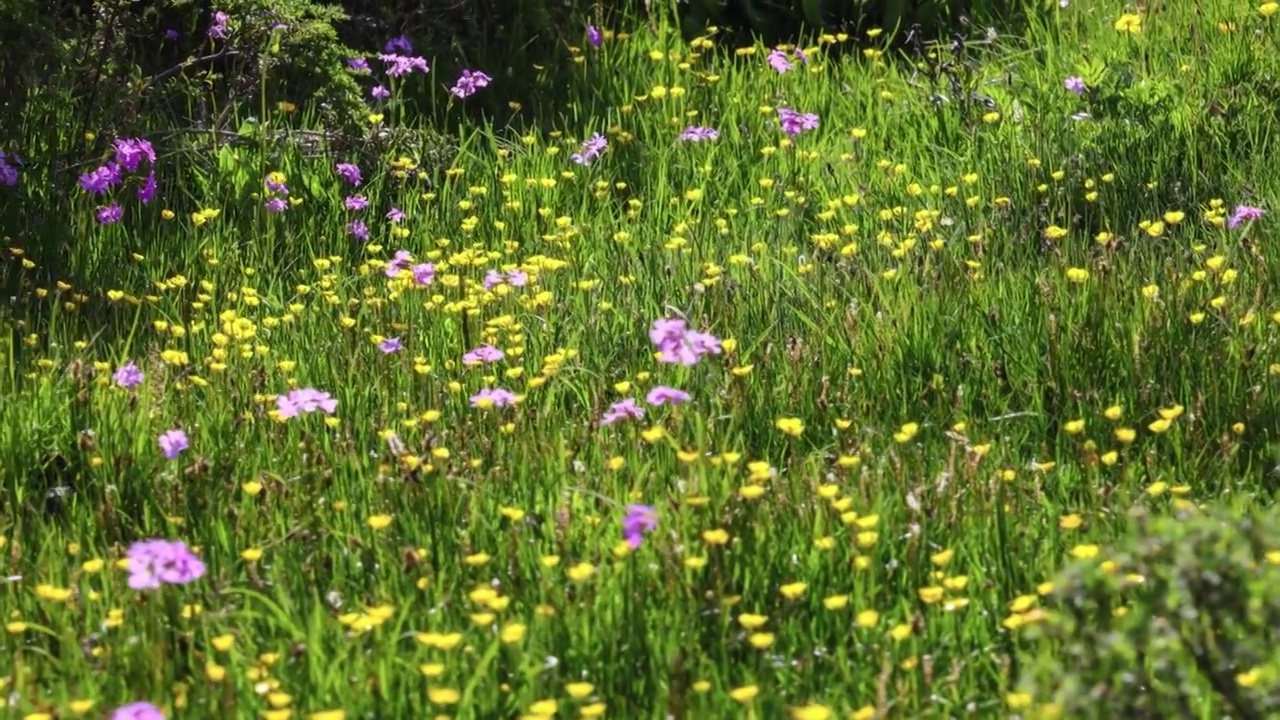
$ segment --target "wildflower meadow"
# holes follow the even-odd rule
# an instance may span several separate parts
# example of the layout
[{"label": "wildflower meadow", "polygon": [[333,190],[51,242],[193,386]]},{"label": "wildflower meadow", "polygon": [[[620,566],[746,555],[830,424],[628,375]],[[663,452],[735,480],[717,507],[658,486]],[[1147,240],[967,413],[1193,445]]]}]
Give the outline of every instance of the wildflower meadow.
[{"label": "wildflower meadow", "polygon": [[[360,90],[362,137],[342,144],[319,132],[319,104],[288,94],[225,110],[237,131],[205,134],[198,149],[162,128],[127,133],[41,116],[0,132],[0,208],[24,222],[2,226],[0,336],[0,689],[10,718],[57,718],[481,718],[1264,718],[1280,714],[1280,661],[1268,588],[1280,581],[1280,539],[1267,519],[1280,461],[1280,247],[1276,243],[1280,5],[1246,0],[1128,3],[1054,0],[1020,27],[903,44],[891,29],[818,30],[792,44],[770,45],[711,27],[690,36],[663,16],[591,21],[537,67],[574,79],[577,100],[537,111],[511,100],[507,115],[465,114],[469,103],[507,102],[504,68],[474,66],[443,77],[444,62],[398,36],[332,68]],[[214,58],[248,19],[218,11],[197,41]],[[395,139],[429,131],[444,116],[461,128],[447,153]],[[1230,558],[1206,563],[1201,546]]]}]

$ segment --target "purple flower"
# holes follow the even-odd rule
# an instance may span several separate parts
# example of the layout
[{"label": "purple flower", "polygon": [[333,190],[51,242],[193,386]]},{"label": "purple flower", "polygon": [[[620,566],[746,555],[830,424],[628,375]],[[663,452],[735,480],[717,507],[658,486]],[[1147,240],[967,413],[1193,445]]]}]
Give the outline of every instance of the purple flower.
[{"label": "purple flower", "polygon": [[789,108],[777,108],[777,115],[783,131],[792,136],[797,136],[807,130],[816,129],[819,125],[819,116],[811,113],[801,113]]},{"label": "purple flower", "polygon": [[633,504],[628,506],[622,522],[624,539],[633,550],[641,546],[644,535],[655,530],[658,523],[658,517],[656,509],[651,506],[638,504]]},{"label": "purple flower", "polygon": [[144,139],[128,138],[121,138],[114,141],[115,157],[116,161],[128,172],[136,172],[144,159],[153,165],[156,160],[156,154],[150,142]]},{"label": "purple flower", "polygon": [[120,388],[131,389],[142,383],[144,379],[144,375],[132,360],[119,367],[113,375],[114,381]]},{"label": "purple flower", "polygon": [[786,52],[779,49],[774,49],[767,55],[767,60],[774,70],[781,74],[791,70],[795,67],[790,61]]},{"label": "purple flower", "polygon": [[227,24],[229,20],[229,15],[221,11],[213,12],[212,21],[206,35],[213,40],[226,40],[228,37],[228,29]]},{"label": "purple flower", "polygon": [[1266,212],[1262,209],[1257,207],[1245,205],[1237,205],[1232,214],[1227,221],[1227,226],[1232,229],[1236,228],[1240,225],[1247,221],[1255,221],[1261,218]]},{"label": "purple flower", "polygon": [[384,52],[405,55],[411,55],[413,51],[413,47],[407,36],[403,35],[393,38],[387,41],[384,47]]},{"label": "purple flower", "polygon": [[512,269],[506,273],[506,282],[513,287],[522,287],[526,285],[528,280],[528,274],[518,269]]},{"label": "purple flower", "polygon": [[585,166],[589,166],[593,160],[600,156],[608,146],[608,142],[606,138],[599,133],[595,133],[582,144],[580,151],[571,155],[571,160],[578,164]]},{"label": "purple flower", "polygon": [[16,154],[11,154],[7,156],[4,152],[0,152],[0,186],[16,186],[19,178],[19,173],[16,165],[20,164],[20,161]]},{"label": "purple flower", "polygon": [[416,286],[424,286],[432,284],[434,280],[435,268],[432,263],[422,263],[413,265],[410,269]]},{"label": "purple flower", "polygon": [[287,208],[287,203],[283,198],[277,197],[273,197],[265,202],[264,206],[267,211],[274,213],[279,213],[284,212]]},{"label": "purple flower", "polygon": [[681,404],[690,400],[691,396],[687,393],[679,389],[665,386],[654,386],[646,396],[646,402],[651,405],[657,406],[667,404],[676,405]]},{"label": "purple flower", "polygon": [[180,429],[174,429],[165,432],[158,437],[158,443],[165,457],[171,460],[177,458],[180,453],[189,447],[188,438],[186,434]]},{"label": "purple flower", "polygon": [[368,228],[365,223],[360,220],[354,220],[347,224],[346,228],[348,233],[353,237],[361,241],[367,241],[369,236]]},{"label": "purple flower", "polygon": [[400,339],[392,337],[382,340],[378,345],[379,349],[385,354],[390,354],[398,352],[403,349],[403,345]]},{"label": "purple flower", "polygon": [[112,714],[110,720],[165,720],[163,713],[155,706],[146,702],[135,702],[117,708]]},{"label": "purple flower", "polygon": [[645,409],[639,406],[634,399],[628,398],[614,402],[606,411],[602,416],[600,420],[600,425],[605,426],[610,425],[625,419],[639,419],[645,416]]},{"label": "purple flower", "polygon": [[349,69],[355,72],[369,72],[369,67],[367,59],[363,57],[355,57],[347,60],[347,65]]},{"label": "purple flower", "polygon": [[356,211],[364,210],[368,205],[367,199],[362,195],[352,195],[346,197],[344,200],[344,205],[347,210]]},{"label": "purple flower", "polygon": [[503,272],[493,269],[487,271],[482,283],[485,290],[489,290],[503,282],[505,277]]},{"label": "purple flower", "polygon": [[310,388],[303,388],[293,390],[286,394],[277,396],[276,401],[279,417],[284,420],[298,415],[320,411],[332,415],[336,410],[337,402],[329,393]]},{"label": "purple flower", "polygon": [[1066,77],[1063,82],[1065,89],[1080,96],[1086,92],[1087,88],[1085,81],[1079,76]]},{"label": "purple flower", "polygon": [[684,320],[676,319],[659,319],[654,322],[649,332],[650,338],[659,351],[658,362],[669,363],[677,363],[687,366],[695,365],[704,354],[719,354],[721,350],[720,340],[712,335],[688,329]]},{"label": "purple flower", "polygon": [[604,38],[602,32],[595,25],[587,25],[585,32],[586,39],[589,45],[597,48],[601,46]]},{"label": "purple flower", "polygon": [[418,57],[412,57],[396,54],[382,53],[377,57],[387,64],[386,73],[389,77],[400,77],[411,73],[416,69],[425,74],[430,71],[425,59]]},{"label": "purple flower", "polygon": [[391,92],[383,85],[376,85],[370,89],[370,94],[373,99],[378,100],[383,100],[388,98],[391,96]]},{"label": "purple flower", "polygon": [[718,138],[718,131],[714,128],[690,125],[681,134],[678,139],[684,142],[698,142],[714,140]]},{"label": "purple flower", "polygon": [[483,345],[465,353],[462,359],[464,365],[471,366],[496,362],[503,359],[505,355],[501,350],[491,345]]},{"label": "purple flower", "polygon": [[458,98],[465,98],[472,95],[489,84],[492,78],[482,71],[473,71],[468,69],[462,71],[461,75],[451,90],[451,93]]},{"label": "purple flower", "polygon": [[516,396],[508,390],[501,388],[484,388],[474,395],[470,397],[471,406],[484,409],[505,407],[512,405],[516,402]]},{"label": "purple flower", "polygon": [[283,180],[278,178],[283,178],[283,174],[273,173],[269,173],[264,181],[265,188],[270,192],[288,196],[289,192],[287,185]]},{"label": "purple flower", "polygon": [[99,195],[105,194],[122,181],[120,166],[114,162],[109,162],[88,173],[82,174],[79,178],[79,183],[83,190],[89,193]]},{"label": "purple flower", "polygon": [[205,574],[205,565],[183,542],[158,539],[133,542],[127,552],[129,576],[128,587],[137,590],[157,589],[164,584],[184,584],[192,582]]},{"label": "purple flower", "polygon": [[166,30],[164,34],[164,38],[168,41],[177,41],[180,37],[179,32],[175,29],[170,28]]},{"label": "purple flower", "polygon": [[393,223],[398,223],[403,222],[406,218],[406,214],[398,208],[392,207],[386,214],[386,219]]},{"label": "purple flower", "polygon": [[154,170],[150,170],[144,181],[143,185],[139,187],[137,194],[139,201],[144,205],[149,203],[154,197],[156,190],[156,178]]},{"label": "purple flower", "polygon": [[335,167],[336,174],[344,181],[352,186],[359,187],[362,182],[362,176],[360,168],[357,165],[349,163],[338,163]]},{"label": "purple flower", "polygon": [[394,255],[384,271],[387,277],[394,278],[398,276],[401,270],[405,268],[412,260],[411,254],[405,250],[398,250]]},{"label": "purple flower", "polygon": [[111,204],[113,205],[97,208],[95,215],[98,223],[102,225],[107,225],[117,223],[122,219],[123,213],[123,209],[117,204]]}]

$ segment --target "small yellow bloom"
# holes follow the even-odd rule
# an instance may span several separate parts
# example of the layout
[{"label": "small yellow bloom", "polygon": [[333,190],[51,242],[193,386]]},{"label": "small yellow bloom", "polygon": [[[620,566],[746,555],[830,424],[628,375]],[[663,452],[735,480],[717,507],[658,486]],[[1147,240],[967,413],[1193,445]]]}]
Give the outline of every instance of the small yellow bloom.
[{"label": "small yellow bloom", "polygon": [[1114,22],[1114,29],[1119,32],[1135,34],[1141,31],[1142,20],[1139,15],[1131,13],[1124,13]]},{"label": "small yellow bloom", "polygon": [[829,720],[833,715],[833,711],[825,706],[814,704],[791,708],[790,717],[794,720]]},{"label": "small yellow bloom", "polygon": [[371,529],[378,531],[386,528],[392,523],[392,516],[385,514],[377,514],[369,517],[366,522]]},{"label": "small yellow bloom", "polygon": [[1094,544],[1081,544],[1072,548],[1069,552],[1072,556],[1078,559],[1091,559],[1097,556],[1100,550],[1098,546]]},{"label": "small yellow bloom", "polygon": [[799,437],[803,432],[804,426],[801,420],[797,418],[779,418],[774,425],[782,432],[787,435],[794,437]]},{"label": "small yellow bloom", "polygon": [[807,588],[807,584],[803,582],[795,582],[780,586],[780,592],[785,598],[793,600],[802,596],[805,592]]},{"label": "small yellow bloom", "polygon": [[457,690],[449,688],[428,688],[428,698],[431,703],[439,705],[454,705],[460,700],[461,695]]},{"label": "small yellow bloom", "polygon": [[759,693],[759,688],[755,685],[748,685],[730,690],[729,694],[730,698],[736,702],[744,704],[748,703],[754,699]]}]

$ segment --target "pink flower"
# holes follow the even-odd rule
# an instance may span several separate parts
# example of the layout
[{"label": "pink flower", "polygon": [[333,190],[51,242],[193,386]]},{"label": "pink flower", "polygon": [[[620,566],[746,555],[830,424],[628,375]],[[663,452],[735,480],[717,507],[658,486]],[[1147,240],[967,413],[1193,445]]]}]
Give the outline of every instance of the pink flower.
[{"label": "pink flower", "polygon": [[646,396],[646,402],[651,405],[659,406],[664,404],[677,405],[687,402],[692,398],[689,394],[679,389],[665,386],[654,386]]},{"label": "pink flower", "polygon": [[634,399],[628,398],[613,403],[603,415],[600,420],[600,425],[605,426],[610,425],[625,419],[639,419],[645,416],[645,410],[637,404]]},{"label": "pink flower", "polygon": [[501,350],[491,345],[483,345],[472,350],[464,355],[462,360],[464,365],[472,366],[496,362],[503,359],[505,355]]},{"label": "pink flower", "polygon": [[470,402],[472,407],[484,409],[506,407],[515,404],[516,400],[516,396],[509,391],[502,388],[484,388],[470,398]]},{"label": "pink flower", "polygon": [[129,576],[128,581],[129,587],[136,590],[155,589],[164,584],[186,584],[202,577],[206,569],[204,563],[181,542],[157,539],[134,542],[127,552]]}]

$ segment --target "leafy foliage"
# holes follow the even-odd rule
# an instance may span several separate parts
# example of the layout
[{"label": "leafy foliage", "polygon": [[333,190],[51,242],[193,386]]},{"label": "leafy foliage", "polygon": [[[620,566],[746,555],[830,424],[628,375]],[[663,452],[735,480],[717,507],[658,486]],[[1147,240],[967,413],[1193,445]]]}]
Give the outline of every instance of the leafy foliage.
[{"label": "leafy foliage", "polygon": [[1225,716],[1240,718],[1273,717],[1280,708],[1280,528],[1275,511],[1247,514],[1188,511],[1175,516],[1139,517],[1139,532],[1105,561],[1095,558],[1075,563],[1057,579],[1048,611],[1039,611],[1048,621],[1032,626],[1033,649],[1053,648],[1030,659],[1021,682],[1026,695],[1010,703],[1075,718],[1143,718],[1194,717],[1208,702]]}]

